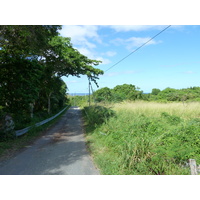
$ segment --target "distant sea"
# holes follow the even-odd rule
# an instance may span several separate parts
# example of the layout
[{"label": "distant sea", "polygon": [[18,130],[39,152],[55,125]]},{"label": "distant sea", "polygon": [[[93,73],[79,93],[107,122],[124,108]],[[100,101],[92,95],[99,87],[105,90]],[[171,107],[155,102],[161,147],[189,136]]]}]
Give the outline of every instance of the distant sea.
[{"label": "distant sea", "polygon": [[[69,93],[70,96],[84,96],[89,95],[89,93]],[[142,93],[145,94],[151,94],[149,93]]]},{"label": "distant sea", "polygon": [[89,93],[69,93],[70,96],[84,96],[89,95]]}]

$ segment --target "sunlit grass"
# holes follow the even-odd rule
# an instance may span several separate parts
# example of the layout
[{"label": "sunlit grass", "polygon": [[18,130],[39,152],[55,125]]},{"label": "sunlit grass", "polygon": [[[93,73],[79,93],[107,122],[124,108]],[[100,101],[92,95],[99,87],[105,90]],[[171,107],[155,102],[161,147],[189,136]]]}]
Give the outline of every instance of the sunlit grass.
[{"label": "sunlit grass", "polygon": [[[114,104],[102,105],[102,109],[98,109],[101,107],[92,107],[86,118],[85,118],[88,124],[87,128],[88,138],[96,162],[103,174],[175,174],[189,174],[189,169],[182,166],[191,158],[196,160],[198,164],[200,161],[200,152],[199,147],[200,143],[199,139],[200,135],[200,103],[162,103],[137,101],[135,102],[126,102]],[[108,116],[100,123],[99,119],[105,116],[105,112],[96,112],[99,111],[105,111],[108,109],[106,113],[110,113],[110,108],[115,111],[114,115]]]},{"label": "sunlit grass", "polygon": [[179,102],[167,103],[147,102],[141,101],[138,101],[134,102],[126,102],[114,104],[112,106],[114,110],[119,111],[123,110],[124,111],[129,111],[134,112],[138,114],[145,114],[146,116],[150,116],[159,117],[162,112],[166,112],[171,115],[175,115],[180,117],[184,119],[199,118],[200,118],[200,102],[193,102],[185,103]]}]

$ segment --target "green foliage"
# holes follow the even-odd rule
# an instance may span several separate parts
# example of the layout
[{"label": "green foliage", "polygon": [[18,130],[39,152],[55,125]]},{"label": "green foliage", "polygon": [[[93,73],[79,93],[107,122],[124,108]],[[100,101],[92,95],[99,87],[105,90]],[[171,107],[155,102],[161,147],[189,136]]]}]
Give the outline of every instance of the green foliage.
[{"label": "green foliage", "polygon": [[96,91],[95,90],[94,97],[95,95],[95,99],[97,102],[106,101],[111,101],[112,97],[111,89],[107,88],[109,87],[105,87],[100,89]]},{"label": "green foliage", "polygon": [[150,94],[154,95],[158,95],[158,94],[160,91],[160,89],[153,88],[152,91],[152,93]]},{"label": "green foliage", "polygon": [[14,139],[15,137],[15,133],[13,129],[15,124],[13,122],[11,126],[13,127],[12,128],[6,127],[5,123],[6,124],[5,118],[6,114],[7,113],[0,112],[0,142],[2,141],[6,141],[10,139]]},{"label": "green foliage", "polygon": [[161,112],[161,116],[165,118],[166,120],[167,118],[167,120],[171,125],[175,125],[180,123],[182,121],[180,117],[173,115],[168,114],[167,112],[163,112],[162,114]]},{"label": "green foliage", "polygon": [[22,114],[23,111],[29,112],[29,104],[32,103],[38,98],[40,79],[44,68],[35,61],[33,61],[22,59],[12,59],[10,63],[2,64],[1,63],[0,76],[1,84],[0,91],[1,95],[0,99],[0,103],[4,108],[7,112]]},{"label": "green foliage", "polygon": [[[69,96],[70,104],[73,106],[77,106],[82,108],[87,106],[88,105],[89,97],[88,95],[82,96],[74,95],[76,96]],[[92,99],[92,96],[91,97]]]},{"label": "green foliage", "polygon": [[125,84],[121,85],[117,85],[117,86],[113,88],[112,92],[113,92],[117,101],[128,100],[133,100],[137,99],[140,93],[139,91],[136,91],[136,89],[135,85],[129,84]]},{"label": "green foliage", "polygon": [[141,99],[142,97],[142,91],[138,91],[134,85],[130,84],[125,84],[121,85],[118,85],[112,89],[110,89],[107,87],[102,88],[94,92],[95,100],[98,102],[120,102],[126,100],[132,100]]},{"label": "green foliage", "polygon": [[65,105],[62,107],[58,107],[58,106],[52,109],[52,111],[49,115],[47,111],[46,113],[46,110],[40,110],[34,113],[33,118],[30,117],[30,115],[25,115],[25,114],[18,116],[14,115],[13,117],[15,122],[15,130],[19,130],[29,126],[32,126],[39,122],[40,122],[55,115],[56,114],[65,107],[67,106]]},{"label": "green foliage", "polygon": [[[147,116],[145,112],[139,114],[135,111],[123,110],[119,110],[114,116],[106,120],[98,126],[91,130],[88,128],[90,144],[92,150],[95,154],[95,159],[103,174],[147,174],[151,175],[156,174],[156,175],[163,174],[190,174],[189,169],[185,167],[185,163],[191,158],[196,159],[197,163],[200,163],[200,152],[199,148],[200,142],[200,123],[199,119],[183,120],[180,116],[172,115],[166,112],[161,112],[159,116]],[[88,112],[89,117],[86,118],[86,120],[95,118],[94,112]],[[98,118],[87,126],[93,126]]]},{"label": "green foliage", "polygon": [[25,25],[21,26],[17,25],[1,25],[0,28],[0,47],[2,48],[0,52],[1,55],[6,56],[12,55],[12,57],[19,56],[22,58],[29,56],[29,57],[38,56],[42,54],[45,49],[46,51],[46,49],[51,38],[58,35],[58,30],[60,30],[62,26],[54,25]]},{"label": "green foliage", "polygon": [[51,39],[50,44],[50,48],[52,53],[50,54],[46,54],[45,56],[47,60],[47,64],[50,62],[51,65],[53,65],[53,70],[55,74],[56,72],[58,76],[68,76],[70,75],[80,77],[81,73],[82,75],[86,75],[91,78],[90,79],[96,83],[96,79],[98,79],[98,75],[103,74],[103,70],[97,69],[91,66],[97,66],[102,61],[93,60],[89,59],[85,56],[81,54],[77,50],[73,48],[71,43],[70,42],[70,38],[66,38],[59,36],[58,36]]},{"label": "green foliage", "polygon": [[181,102],[190,101],[199,101],[200,93],[200,87],[190,87],[192,88],[183,89],[179,89],[167,88],[161,91],[157,91],[160,89],[153,89],[150,97],[149,100],[155,100],[164,102],[169,101],[183,101]]},{"label": "green foliage", "polygon": [[118,85],[112,89],[111,89],[107,87],[102,88],[94,92],[94,94],[96,102],[120,102],[128,100],[130,101],[134,101],[139,99],[142,100],[149,101],[153,101],[164,102],[162,103],[177,101],[177,102],[182,101],[180,102],[196,101],[200,101],[200,87],[193,87],[185,89],[179,89],[169,88],[169,87],[161,91],[160,89],[154,88],[153,88],[151,93],[147,94],[145,94],[133,85],[131,84],[125,84],[121,85]]},{"label": "green foliage", "polygon": [[87,118],[88,125],[89,124],[93,126],[96,127],[96,125],[99,125],[105,122],[111,117],[115,115],[115,112],[109,108],[108,108],[101,106],[91,106],[87,107],[84,107],[83,112],[84,110],[84,113]]},{"label": "green foliage", "polygon": [[17,124],[25,123],[26,124],[30,122],[34,112],[34,114],[42,112],[46,112],[49,114],[62,107],[66,102],[66,95],[67,87],[60,77],[69,75],[76,76],[85,75],[97,84],[98,75],[103,74],[102,70],[92,67],[97,65],[102,61],[92,60],[81,54],[75,49],[73,47],[69,38],[60,37],[58,31],[62,27],[58,25],[41,25],[43,26],[31,25],[21,26],[13,25],[9,26],[1,24],[0,29],[0,106],[2,106],[4,111],[12,114]]}]

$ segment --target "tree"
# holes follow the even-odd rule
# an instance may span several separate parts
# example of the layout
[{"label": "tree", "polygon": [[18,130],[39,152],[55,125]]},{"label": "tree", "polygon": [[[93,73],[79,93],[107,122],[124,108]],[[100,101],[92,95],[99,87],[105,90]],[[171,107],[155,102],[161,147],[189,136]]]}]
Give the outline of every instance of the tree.
[{"label": "tree", "polygon": [[112,99],[112,94],[111,89],[107,88],[109,87],[105,87],[100,89],[96,91],[95,91],[93,95],[94,95],[95,99],[97,102],[106,101],[111,101]]},{"label": "tree", "polygon": [[0,83],[0,105],[4,106],[5,111],[13,113],[20,115],[24,112],[26,113],[30,113],[30,104],[33,104],[36,100],[38,98],[38,94],[40,89],[39,87],[39,83],[41,76],[43,72],[43,66],[38,64],[37,62],[23,59],[19,60],[16,60],[12,58],[10,62],[11,63],[1,64]]},{"label": "tree", "polygon": [[112,92],[114,96],[115,100],[119,101],[126,100],[135,100],[141,92],[137,91],[135,85],[129,84],[125,84],[121,85],[117,85],[117,86],[113,88]]},{"label": "tree", "polygon": [[130,84],[124,84],[122,85],[118,85],[112,89],[110,89],[107,87],[102,88],[96,91],[95,91],[94,95],[96,100],[100,102],[101,101],[114,101],[119,102],[125,100],[130,100],[141,99],[142,97],[142,91],[139,91],[140,88],[136,88],[134,85]]},{"label": "tree", "polygon": [[153,88],[151,94],[154,95],[158,95],[158,93],[162,90],[155,88]]},{"label": "tree", "polygon": [[58,36],[51,39],[50,44],[50,48],[47,54],[43,56],[46,58],[46,64],[48,65],[49,69],[51,69],[53,74],[58,74],[56,75],[60,77],[63,76],[68,76],[70,75],[80,77],[80,75],[86,75],[93,81],[97,84],[96,80],[100,74],[103,74],[103,71],[99,69],[93,67],[93,66],[97,66],[102,61],[92,60],[83,55],[77,50],[73,48],[69,38]]},{"label": "tree", "polygon": [[54,84],[55,78],[59,78],[63,76],[68,76],[70,75],[80,77],[80,75],[87,75],[90,79],[96,83],[96,79],[98,79],[98,75],[103,74],[103,71],[95,68],[94,69],[93,65],[98,65],[101,61],[92,60],[81,54],[75,49],[73,48],[69,38],[59,36],[55,36],[49,43],[49,47],[48,51],[44,53],[43,57],[45,58],[44,62],[45,66],[45,70],[43,84],[45,88],[46,96],[48,100],[48,113],[50,113],[51,96],[53,93]]},{"label": "tree", "polygon": [[60,30],[62,26],[58,25],[24,25],[20,26],[16,25],[0,25],[0,47],[2,48],[1,52],[5,55],[14,57],[17,56],[21,58],[24,57],[40,56],[45,51],[46,51],[48,45],[51,38],[58,35],[58,30]]},{"label": "tree", "polygon": [[34,102],[37,100],[39,91],[40,79],[44,69],[43,63],[39,61],[39,57],[41,57],[42,53],[46,51],[49,45],[51,38],[58,35],[58,30],[62,27],[60,26],[18,26],[0,26],[0,90],[1,92],[0,101],[6,111],[20,115],[25,112],[26,114],[30,108],[32,113]]},{"label": "tree", "polygon": [[47,25],[37,26],[33,26],[0,26],[0,90],[1,94],[0,99],[0,105],[3,105],[7,111],[15,114],[20,112],[23,113],[31,109],[31,115],[32,117],[34,107],[37,110],[47,108],[49,114],[51,111],[51,101],[53,101],[54,106],[61,105],[65,98],[66,89],[66,85],[61,79],[62,76],[67,76],[71,75],[75,76],[86,75],[97,84],[96,80],[100,74],[103,74],[103,71],[92,66],[96,66],[102,61],[92,60],[81,54],[77,50],[73,48],[69,38],[60,37],[58,31],[62,27],[57,25],[53,26]]}]

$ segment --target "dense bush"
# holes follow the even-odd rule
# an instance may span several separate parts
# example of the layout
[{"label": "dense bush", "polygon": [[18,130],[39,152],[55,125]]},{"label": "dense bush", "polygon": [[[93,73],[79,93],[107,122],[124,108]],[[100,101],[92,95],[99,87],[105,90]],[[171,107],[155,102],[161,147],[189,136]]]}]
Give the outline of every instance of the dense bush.
[{"label": "dense bush", "polygon": [[151,98],[148,100],[167,101],[183,101],[181,102],[190,101],[199,101],[200,95],[200,87],[190,87],[192,88],[180,89],[167,88],[161,91],[158,90],[160,89],[152,89],[152,92],[149,97]]},{"label": "dense bush", "polygon": [[139,91],[137,87],[136,89],[136,86],[131,84],[125,84],[121,85],[118,85],[111,89],[107,87],[102,88],[94,92],[94,97],[96,102],[120,102],[126,100],[133,100],[133,101],[137,99],[142,99],[142,91]]},{"label": "dense bush", "polygon": [[112,117],[116,114],[115,113],[112,109],[101,106],[90,106],[88,107],[84,107],[84,110],[83,111],[87,119],[88,124],[92,125],[93,126],[99,125],[105,122],[111,117]]},{"label": "dense bush", "polygon": [[94,92],[94,97],[96,102],[121,102],[127,100],[133,101],[138,100],[152,101],[167,102],[171,102],[175,101],[179,102],[179,101],[183,102],[194,101],[200,101],[200,87],[194,87],[183,89],[165,88],[165,89],[161,91],[160,89],[154,88],[153,88],[151,93],[142,93],[144,92],[137,89],[134,85],[130,84],[125,84],[121,85],[118,85],[111,89],[107,87],[102,88]]}]

